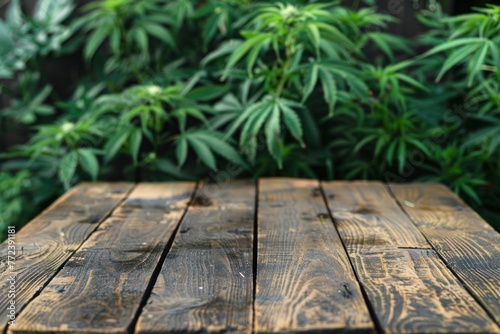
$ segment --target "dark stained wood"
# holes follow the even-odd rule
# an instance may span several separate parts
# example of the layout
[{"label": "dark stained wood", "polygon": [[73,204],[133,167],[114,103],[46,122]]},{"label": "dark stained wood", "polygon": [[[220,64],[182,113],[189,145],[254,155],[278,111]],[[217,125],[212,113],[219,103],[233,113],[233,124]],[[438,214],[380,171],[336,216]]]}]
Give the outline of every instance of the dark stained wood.
[{"label": "dark stained wood", "polygon": [[361,181],[352,182],[342,181],[321,183],[330,204],[330,208],[335,218],[335,222],[341,236],[348,249],[369,248],[376,246],[390,246],[412,248],[431,248],[425,238],[394,200],[384,184],[374,181],[365,182]]},{"label": "dark stained wood", "polygon": [[367,294],[369,300],[385,333],[421,333],[430,332],[453,333],[498,333],[498,328],[481,307],[463,287],[458,280],[445,266],[433,250],[423,249],[402,249],[375,247],[368,251],[360,251],[351,255],[357,275]]},{"label": "dark stained wood", "polygon": [[17,314],[16,325],[6,327],[10,270],[7,266],[7,243],[1,244],[0,287],[5,293],[0,298],[1,331],[7,334],[42,333],[279,333],[374,332],[375,328],[383,333],[500,333],[500,235],[446,187],[435,184],[385,185],[379,182],[320,182],[313,180],[270,178],[255,182],[242,181],[198,186],[191,182],[130,184],[126,183],[81,184],[71,190],[16,234],[17,256],[16,304]]},{"label": "dark stained wood", "polygon": [[292,179],[260,179],[259,186],[258,226],[258,247],[255,310],[255,333],[339,331],[373,332],[374,326],[371,320],[359,286],[339,237],[331,221],[317,181]]},{"label": "dark stained wood", "polygon": [[385,186],[377,182],[331,182],[322,184],[334,219],[340,235],[345,243],[358,277],[367,295],[382,330],[388,333],[423,332],[444,332],[449,333],[468,332],[497,332],[498,328],[481,307],[465,289],[454,275],[442,262],[432,249],[421,241],[422,236],[402,211]]},{"label": "dark stained wood", "polygon": [[[15,305],[18,313],[32,298],[57,272],[100,223],[125,197],[132,188],[134,184],[126,183],[102,183],[96,184],[82,183],[69,191],[52,205],[22,229],[16,233],[15,239],[17,251],[15,263],[17,272]],[[7,307],[10,299],[7,299],[8,279],[11,275],[11,271],[7,266],[7,245],[5,241],[0,247],[1,258],[0,267],[0,291],[4,292],[0,298],[0,331],[3,332],[7,323]]]},{"label": "dark stained wood", "polygon": [[164,263],[152,293],[139,319],[136,329],[137,333],[193,333],[197,332],[210,333],[252,333],[252,314],[253,282],[252,265],[253,255],[252,250],[256,185],[252,182],[243,182],[239,181],[221,185],[207,185],[198,192],[181,225],[171,249]]},{"label": "dark stained wood", "polygon": [[399,203],[451,269],[477,299],[490,313],[500,325],[500,235],[461,200],[446,187],[438,184],[407,184],[405,185],[389,185]]},{"label": "dark stained wood", "polygon": [[98,333],[126,333],[138,310],[154,271],[169,240],[184,213],[195,187],[194,183],[140,183],[125,201],[89,238],[66,264],[50,283],[26,308],[20,315],[15,326],[9,326],[9,333],[71,332]]}]

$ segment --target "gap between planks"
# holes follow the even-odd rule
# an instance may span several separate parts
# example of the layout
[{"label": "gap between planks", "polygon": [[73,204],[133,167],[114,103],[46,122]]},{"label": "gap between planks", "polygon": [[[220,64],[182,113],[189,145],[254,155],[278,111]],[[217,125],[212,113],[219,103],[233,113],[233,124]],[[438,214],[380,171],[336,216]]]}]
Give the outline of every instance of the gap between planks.
[{"label": "gap between planks", "polygon": [[384,332],[428,331],[469,332],[497,332],[498,328],[483,308],[463,286],[454,274],[437,255],[425,237],[408,216],[400,207],[384,184],[377,182],[335,182],[322,182],[322,187],[328,200],[330,210],[342,239],[352,260],[359,279],[366,292]]},{"label": "gap between planks", "polygon": [[180,228],[182,222],[189,208],[192,203],[197,192],[199,188],[203,186],[203,182],[197,182],[187,206],[177,224],[165,248],[164,249],[150,280],[140,304],[132,321],[127,329],[128,333],[135,333],[135,328],[142,312],[144,308],[152,293],[154,286],[156,283],[160,274],[162,266],[173,244],[175,238]]},{"label": "gap between planks", "polygon": [[335,332],[372,332],[374,327],[371,317],[350,263],[337,232],[330,218],[317,180],[282,178],[265,178],[259,180],[258,222],[256,293],[254,300],[255,318],[254,333]]},{"label": "gap between planks", "polygon": [[197,191],[194,201],[196,205],[190,205],[180,225],[180,232],[176,236],[173,244],[162,266],[160,274],[149,299],[142,311],[136,327],[136,333],[195,333],[202,332],[252,333],[253,271],[253,237],[255,197],[252,193],[256,191],[255,182],[235,181],[224,185],[210,184]]},{"label": "gap between planks", "polygon": [[258,179],[254,180],[255,186],[254,211],[254,222],[253,229],[254,227],[253,236],[253,268],[252,295],[252,334],[255,334],[256,312],[255,307],[256,290],[257,278],[258,273],[257,270],[258,248],[258,211],[259,197],[260,189]]},{"label": "gap between planks", "polygon": [[364,284],[362,284],[359,276],[352,259],[349,254],[345,241],[340,237],[340,233],[336,224],[328,201],[327,196],[323,187],[323,181],[319,181],[319,187],[323,200],[328,212],[329,217],[338,235],[343,247],[344,251],[347,255],[351,268],[354,274],[355,278],[359,285],[362,296],[366,305],[372,321],[374,325],[374,333],[384,333],[384,330],[377,316],[376,311],[374,307],[370,301]]},{"label": "gap between planks", "polygon": [[[195,183],[178,183],[174,185],[141,183],[136,186],[113,212],[88,238],[59,271],[35,299],[29,304],[16,321],[16,326],[9,329],[9,333],[58,332],[118,332],[125,333],[130,331],[130,323],[135,321],[134,317],[139,309],[150,281],[152,269],[158,264],[156,252],[165,252],[163,237],[170,241],[171,231],[177,227],[188,203],[192,198],[195,187]],[[125,275],[126,281],[117,282],[117,277],[113,274],[115,269]],[[152,251],[148,253],[141,250],[150,242]],[[122,299],[131,301],[131,305],[122,305]],[[115,295],[111,286],[118,289],[119,296]],[[158,220],[154,223],[140,224],[153,219]],[[110,314],[108,305],[116,306]],[[73,282],[85,282],[83,287]],[[145,266],[145,270],[140,269]]]},{"label": "gap between planks", "polygon": [[[127,197],[133,190],[135,185],[123,182],[117,183],[103,183],[99,191],[107,189],[106,196],[108,197],[104,202],[98,201],[99,206],[96,210],[93,206],[83,206],[79,203],[75,219],[79,218],[79,222],[84,226],[88,224],[88,229],[83,228],[79,231],[71,231],[73,223],[68,223],[67,217],[60,217],[58,210],[69,202],[72,197],[82,196],[84,202],[93,200],[86,197],[86,192],[98,191],[89,183],[83,182],[72,188],[60,197],[22,228],[16,235],[16,243],[18,247],[23,244],[22,239],[26,236],[29,246],[20,246],[23,251],[20,257],[16,257],[16,274],[41,262],[42,269],[50,270],[46,277],[18,279],[16,282],[18,286],[23,284],[27,285],[20,293],[16,293],[16,320],[24,309],[31,303],[59,272],[81,246],[93,233],[113,212]],[[42,244],[46,234],[54,236],[58,235],[63,247],[59,245],[47,255],[54,257],[55,268],[50,269],[50,262],[48,268],[46,257],[41,261],[36,257],[31,256],[25,259],[24,251],[25,247],[27,255],[30,250],[37,251],[36,245],[30,241],[38,236],[42,239]],[[10,327],[7,321],[0,324],[0,332],[7,333]],[[6,270],[0,277],[3,278],[4,274],[9,274]],[[5,306],[0,314],[4,315]],[[62,252],[59,259],[56,254]],[[5,241],[0,247],[5,247]],[[71,210],[67,215],[72,215]],[[79,239],[78,234],[83,234]],[[76,248],[71,246],[76,243]],[[58,222],[58,227],[54,222]],[[2,283],[7,280],[2,279]],[[50,247],[46,248],[50,251]]]},{"label": "gap between planks", "polygon": [[[476,301],[480,304],[490,317],[500,326],[500,249],[494,246],[500,244],[500,235],[474,211],[449,189],[445,185],[431,183],[421,184],[386,184],[387,188],[396,202],[422,233],[439,257],[452,272]],[[455,246],[466,243],[469,247],[457,247]]]},{"label": "gap between planks", "polygon": [[[255,199],[254,216],[253,227],[254,225],[253,256],[254,259],[253,264],[254,267],[253,272],[253,299],[252,306],[254,310],[252,321],[252,328],[255,329],[255,324],[256,320],[255,315],[255,308],[257,281],[258,274],[257,269],[258,264],[256,260],[259,256],[258,251],[258,225],[259,193],[259,188],[258,184],[254,186],[256,190]],[[131,331],[139,316],[142,312],[144,304],[149,298],[151,294],[151,289],[160,274],[155,272],[163,263],[164,257],[158,263],[154,273],[151,277],[151,279],[142,300],[133,322],[128,330]],[[431,251],[430,247],[414,246],[407,246],[405,242],[403,246],[397,245],[395,248],[402,250],[407,250],[413,253],[412,250]],[[178,222],[175,232],[170,240],[170,244],[165,247],[163,254],[166,257],[170,250],[174,237],[177,233],[184,218],[180,218]],[[128,193],[112,211],[112,213],[107,215],[108,218],[112,216],[120,205],[126,200],[132,191],[131,188]],[[326,205],[328,204],[328,200],[323,188],[323,199]],[[87,237],[80,245],[77,250],[81,248],[82,244],[91,237],[94,232],[92,232]],[[342,245],[347,252],[347,247],[343,237],[342,239]],[[52,278],[44,284],[43,288],[50,284],[50,280],[59,272],[56,272]],[[370,302],[368,302],[368,297],[365,295],[366,303],[369,307],[372,307]],[[417,259],[421,256],[416,253],[410,257]],[[66,259],[66,261],[59,268],[60,271],[70,259]],[[196,193],[198,188],[192,192],[192,197]],[[30,301],[32,301],[39,293],[38,291]],[[185,209],[183,217],[184,217],[188,209]],[[338,233],[338,228],[336,224],[334,225]],[[359,277],[356,277],[356,281],[360,281]],[[410,218],[407,212],[405,212],[405,215]],[[106,218],[101,219],[101,224]],[[456,276],[460,279],[457,274],[453,272],[455,276]],[[352,267],[352,259],[349,259]],[[192,199],[188,205],[191,206]],[[427,242],[429,240],[424,236]],[[98,229],[99,225],[94,228]],[[399,202],[394,198],[395,202]],[[333,215],[331,211],[329,215]],[[398,204],[401,208],[401,203]],[[444,259],[440,258],[445,262]]]}]

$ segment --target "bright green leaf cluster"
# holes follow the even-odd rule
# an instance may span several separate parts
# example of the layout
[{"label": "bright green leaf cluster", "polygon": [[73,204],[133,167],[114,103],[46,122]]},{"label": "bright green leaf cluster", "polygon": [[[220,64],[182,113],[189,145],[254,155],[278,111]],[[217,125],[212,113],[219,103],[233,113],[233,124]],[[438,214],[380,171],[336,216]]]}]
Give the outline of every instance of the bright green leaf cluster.
[{"label": "bright green leaf cluster", "polygon": [[[368,0],[363,8],[347,8],[338,2],[305,0],[262,1],[242,0],[94,0],[76,12],[73,0],[39,0],[33,18],[27,18],[17,0],[12,0],[0,25],[0,77],[15,79],[0,87],[7,105],[0,112],[0,136],[23,144],[1,153],[0,189],[14,190],[0,199],[11,221],[22,215],[19,208],[29,202],[38,203],[84,179],[99,180],[162,181],[168,180],[230,177],[285,176],[327,179],[377,179],[390,182],[431,181],[444,182],[475,204],[492,208],[500,198],[500,138],[499,6],[489,6],[461,16],[446,17],[439,8],[418,11],[418,19],[430,29],[418,38],[409,39],[389,33],[397,18],[383,13]],[[28,188],[47,197],[34,198],[26,193]],[[417,56],[417,46],[429,51]],[[18,181],[29,186],[11,187]],[[54,66],[57,76],[50,75]]]}]

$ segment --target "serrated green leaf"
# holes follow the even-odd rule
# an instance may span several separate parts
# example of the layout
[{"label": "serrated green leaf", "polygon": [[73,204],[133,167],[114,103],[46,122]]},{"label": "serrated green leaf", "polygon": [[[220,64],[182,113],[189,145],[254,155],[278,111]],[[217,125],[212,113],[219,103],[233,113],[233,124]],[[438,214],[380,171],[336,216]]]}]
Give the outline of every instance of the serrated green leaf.
[{"label": "serrated green leaf", "polygon": [[35,8],[33,17],[36,21],[47,24],[55,25],[62,22],[64,20],[70,15],[74,7],[72,0],[38,0]]},{"label": "serrated green leaf", "polygon": [[116,132],[113,136],[111,136],[105,145],[104,150],[104,162],[107,163],[113,159],[123,145],[125,141],[128,137],[130,133],[128,128],[122,128],[121,131]]},{"label": "serrated green leaf", "polygon": [[493,136],[488,147],[488,152],[489,156],[493,156],[493,155],[497,149],[500,145],[500,127],[497,127],[497,135]]},{"label": "serrated green leaf", "polygon": [[11,26],[19,26],[22,24],[23,20],[23,14],[21,8],[20,1],[18,0],[12,0],[7,10],[6,17],[6,22]]},{"label": "serrated green leaf", "polygon": [[318,78],[318,66],[316,63],[312,63],[314,64],[311,64],[305,78],[306,83],[305,84],[304,91],[303,89],[302,103],[304,103],[313,91],[316,85]]},{"label": "serrated green leaf", "polygon": [[373,32],[375,33],[369,33],[368,36],[382,52],[386,54],[391,61],[394,61],[394,57],[391,46],[387,43],[386,39],[383,38],[384,34],[382,33],[377,33]]},{"label": "serrated green leaf", "polygon": [[368,143],[373,140],[377,139],[377,135],[371,135],[367,137],[366,137],[359,141],[353,149],[353,152],[356,153],[360,151],[362,147],[363,147]]},{"label": "serrated green leaf", "polygon": [[254,76],[253,75],[253,68],[258,57],[262,49],[266,44],[269,41],[263,40],[253,46],[252,50],[249,53],[247,59],[247,71],[250,77]]},{"label": "serrated green leaf", "polygon": [[207,73],[205,71],[201,70],[199,71],[190,77],[190,78],[183,87],[182,92],[181,90],[181,95],[184,96],[191,91],[200,80],[202,76],[203,76]]},{"label": "serrated green leaf", "polygon": [[269,34],[259,34],[247,40],[237,47],[232,53],[228,60],[226,67],[222,76],[220,80],[226,80],[229,70],[241,59],[257,44],[271,37]]},{"label": "serrated green leaf", "polygon": [[414,146],[422,151],[426,156],[430,157],[431,155],[431,154],[427,147],[421,142],[415,139],[411,138],[406,138],[405,140]]},{"label": "serrated green leaf", "polygon": [[278,169],[282,169],[282,157],[280,145],[280,112],[278,106],[279,105],[275,105],[267,123],[265,127],[265,131],[267,147],[269,152],[278,165]]},{"label": "serrated green leaf", "polygon": [[389,165],[392,165],[394,153],[396,147],[397,141],[393,140],[389,145],[387,150],[386,153],[386,160]]},{"label": "serrated green leaf", "polygon": [[247,165],[238,152],[230,145],[224,141],[217,137],[213,133],[205,132],[198,132],[195,136],[204,142],[211,150],[230,161],[237,164],[241,166],[247,167]]},{"label": "serrated green leaf", "polygon": [[241,113],[235,121],[226,132],[226,134],[223,139],[225,139],[229,138],[241,125],[250,115],[258,110],[263,107],[262,106],[263,102],[259,102],[249,106]]},{"label": "serrated green leaf", "polygon": [[149,44],[147,35],[145,30],[139,27],[134,28],[136,29],[131,30],[131,35],[132,33],[133,37],[142,53],[146,53],[148,52]]},{"label": "serrated green leaf", "polygon": [[492,41],[488,41],[488,43],[492,57],[493,61],[493,64],[498,68],[500,68],[500,56],[499,47]]},{"label": "serrated green leaf", "polygon": [[33,109],[39,106],[45,101],[52,91],[52,87],[53,86],[47,85],[33,98],[31,100],[29,104],[27,109]]},{"label": "serrated green leaf", "polygon": [[324,32],[323,37],[325,39],[332,40],[336,42],[344,49],[348,50],[357,51],[357,48],[349,38],[348,38],[334,26],[330,24],[323,22],[315,22],[316,26],[319,30]]},{"label": "serrated green leaf", "polygon": [[469,138],[464,141],[463,144],[464,147],[468,147],[472,145],[477,144],[492,137],[499,137],[500,139],[500,126],[495,126],[491,127],[486,127],[480,130],[473,132],[469,137]]},{"label": "serrated green leaf", "polygon": [[323,89],[324,99],[328,105],[329,109],[329,116],[333,116],[335,106],[337,98],[337,90],[336,86],[335,81],[332,75],[325,70],[321,68],[319,70],[319,77],[321,81]]},{"label": "serrated green leaf", "polygon": [[315,24],[316,23],[310,23],[308,24],[307,25],[307,31],[310,37],[311,42],[317,53],[319,52],[319,46],[321,37],[320,32],[318,28]]},{"label": "serrated green leaf", "polygon": [[[396,78],[409,84],[426,92],[430,92],[429,88],[424,85],[416,80],[406,75],[399,73],[398,72],[395,76]],[[397,86],[396,83],[392,83],[393,89]],[[396,93],[397,96],[403,96],[403,94],[400,94]]]},{"label": "serrated green leaf", "polygon": [[181,167],[183,166],[187,158],[188,149],[188,145],[187,141],[185,137],[180,137],[177,139],[176,156],[176,157],[178,161],[178,166]]},{"label": "serrated green leaf", "polygon": [[164,28],[160,25],[155,23],[150,22],[149,23],[145,23],[142,27],[144,28],[147,33],[159,39],[164,42],[174,50],[178,50],[175,40],[172,35],[168,30]]},{"label": "serrated green leaf", "polygon": [[[193,117],[196,118],[201,121],[209,128],[211,127],[209,122],[203,113],[199,110],[195,108],[180,108],[182,109],[177,109],[176,112],[178,111],[182,113],[183,115],[188,116],[188,115]],[[184,130],[186,125],[182,125],[182,130]],[[175,112],[171,114],[174,115]]]},{"label": "serrated green leaf", "polygon": [[[12,38],[12,32],[6,24],[0,20],[0,55],[6,55],[13,51],[14,46],[14,42]],[[14,69],[11,69],[10,66],[6,66],[1,60],[0,62],[0,79],[6,79],[10,78],[13,74]],[[3,86],[0,86],[0,90],[1,88]]]},{"label": "serrated green leaf", "polygon": [[224,43],[218,48],[207,55],[201,60],[200,65],[204,67],[205,66],[210,62],[225,55],[233,53],[233,51],[239,47],[242,43],[241,41],[232,41]]},{"label": "serrated green leaf", "polygon": [[267,119],[272,111],[273,107],[272,101],[271,100],[266,103],[262,103],[260,108],[255,110],[245,123],[241,133],[240,140],[240,146],[244,146],[249,140],[257,135],[266,119]]},{"label": "serrated green leaf", "polygon": [[78,152],[79,160],[81,166],[84,171],[91,177],[94,182],[95,180],[96,182],[99,171],[99,163],[92,149],[85,148],[81,148],[76,152]]},{"label": "serrated green leaf", "polygon": [[59,179],[63,184],[66,190],[70,188],[71,181],[75,173],[78,161],[78,157],[77,152],[73,151],[66,154],[61,160],[59,166]]},{"label": "serrated green leaf", "polygon": [[255,160],[258,146],[257,139],[258,138],[254,137],[249,140],[247,144],[243,149],[243,153],[248,159],[252,164]]},{"label": "serrated green leaf", "polygon": [[472,45],[467,45],[460,48],[455,51],[449,56],[448,56],[441,69],[435,81],[440,81],[441,79],[448,70],[459,63],[480,47],[480,44],[474,44]]},{"label": "serrated green leaf", "polygon": [[447,50],[458,47],[459,46],[469,44],[480,43],[484,43],[486,40],[482,38],[472,37],[470,38],[463,38],[451,41],[445,43],[435,47],[423,54],[421,57],[426,57]]},{"label": "serrated green leaf", "polygon": [[130,153],[132,157],[134,165],[137,165],[139,153],[142,141],[142,133],[140,129],[135,129],[135,128],[131,130],[130,137],[129,136]]},{"label": "serrated green leaf", "polygon": [[215,35],[217,31],[218,26],[219,16],[215,15],[213,15],[206,21],[204,26],[203,28],[202,35],[204,46],[207,46],[211,40],[212,40]]},{"label": "serrated green leaf", "polygon": [[213,154],[210,149],[204,142],[197,138],[195,138],[191,136],[187,136],[187,139],[190,145],[194,150],[196,153],[198,158],[207,166],[211,169],[213,170],[217,170],[216,161],[216,160]]},{"label": "serrated green leaf", "polygon": [[87,61],[90,61],[99,47],[107,36],[109,32],[109,30],[107,26],[101,26],[91,34],[86,43],[84,51],[84,56]]},{"label": "serrated green leaf", "polygon": [[467,86],[470,87],[472,84],[474,79],[478,73],[480,69],[480,67],[483,63],[486,57],[489,46],[486,42],[481,49],[473,59],[472,68],[470,72]]},{"label": "serrated green leaf", "polygon": [[206,86],[194,89],[186,95],[187,98],[199,101],[209,101],[219,97],[223,95],[229,91],[230,87],[229,85],[225,85],[221,86]]},{"label": "serrated green leaf", "polygon": [[304,147],[303,139],[303,135],[302,124],[299,117],[296,112],[287,106],[281,103],[281,109],[283,116],[284,122],[286,126],[294,138]]},{"label": "serrated green leaf", "polygon": [[110,38],[110,45],[112,52],[116,55],[120,53],[120,45],[121,33],[120,31],[116,26],[111,33]]}]

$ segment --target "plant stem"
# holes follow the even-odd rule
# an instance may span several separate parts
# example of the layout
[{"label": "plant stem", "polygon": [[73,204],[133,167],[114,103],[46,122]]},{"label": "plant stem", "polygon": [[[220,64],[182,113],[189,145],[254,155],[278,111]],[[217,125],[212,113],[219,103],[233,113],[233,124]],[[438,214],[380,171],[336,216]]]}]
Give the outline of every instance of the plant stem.
[{"label": "plant stem", "polygon": [[280,80],[276,93],[276,98],[280,97],[286,84],[286,82],[288,78],[288,71],[290,66],[291,58],[291,54],[288,47],[286,49],[286,60],[282,70],[283,74]]}]

